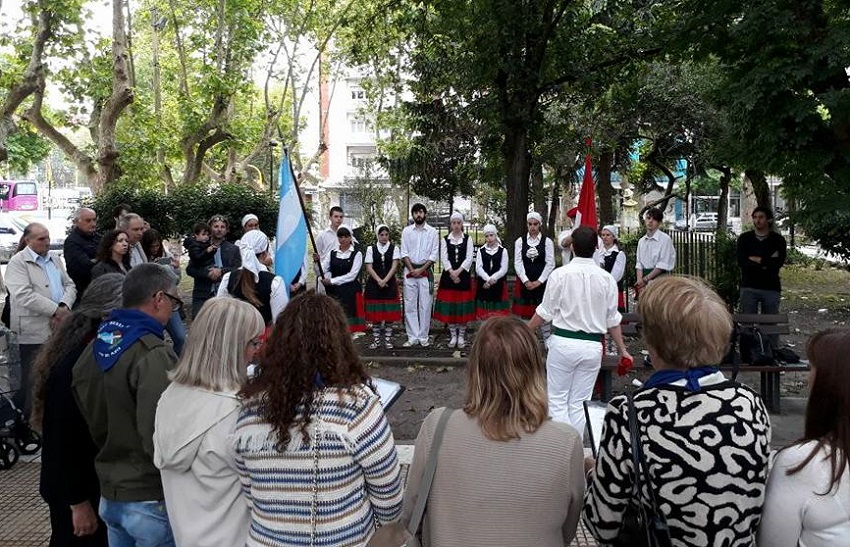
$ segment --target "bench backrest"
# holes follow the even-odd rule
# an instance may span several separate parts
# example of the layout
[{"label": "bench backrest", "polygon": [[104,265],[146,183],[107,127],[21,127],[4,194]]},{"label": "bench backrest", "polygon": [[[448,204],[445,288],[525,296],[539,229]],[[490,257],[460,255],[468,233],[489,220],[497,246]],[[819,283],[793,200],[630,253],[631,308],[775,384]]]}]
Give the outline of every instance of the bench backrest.
[{"label": "bench backrest", "polygon": [[790,334],[788,322],[788,314],[733,314],[733,321],[744,326],[756,326],[762,333],[767,335],[782,334]]}]

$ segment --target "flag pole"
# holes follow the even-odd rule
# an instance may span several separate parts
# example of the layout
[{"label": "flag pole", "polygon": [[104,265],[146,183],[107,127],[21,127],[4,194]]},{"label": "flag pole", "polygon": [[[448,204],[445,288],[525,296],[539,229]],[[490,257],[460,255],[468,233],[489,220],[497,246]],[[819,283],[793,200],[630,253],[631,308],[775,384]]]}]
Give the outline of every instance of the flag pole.
[{"label": "flag pole", "polygon": [[[284,154],[286,155],[290,172],[302,212],[303,216],[304,216],[309,238],[314,250],[314,255],[316,252],[316,244],[309,217],[300,188],[299,180],[295,174],[288,147],[284,145]],[[314,262],[318,267],[320,279],[324,277],[324,272],[320,261],[314,261]]]}]

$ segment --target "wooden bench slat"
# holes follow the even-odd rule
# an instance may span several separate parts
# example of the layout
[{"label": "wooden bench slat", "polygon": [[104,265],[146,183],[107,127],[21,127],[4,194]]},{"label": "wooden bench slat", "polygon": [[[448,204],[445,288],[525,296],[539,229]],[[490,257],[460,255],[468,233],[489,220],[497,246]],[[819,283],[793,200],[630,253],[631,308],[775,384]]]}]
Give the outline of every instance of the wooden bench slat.
[{"label": "wooden bench slat", "polygon": [[777,324],[788,323],[788,314],[733,314],[733,321],[744,324],[754,324],[758,325]]}]

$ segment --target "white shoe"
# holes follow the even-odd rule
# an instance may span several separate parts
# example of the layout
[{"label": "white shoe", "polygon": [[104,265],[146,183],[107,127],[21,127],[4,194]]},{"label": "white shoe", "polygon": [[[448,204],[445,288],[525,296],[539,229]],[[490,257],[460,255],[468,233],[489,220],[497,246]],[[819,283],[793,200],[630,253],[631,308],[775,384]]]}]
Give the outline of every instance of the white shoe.
[{"label": "white shoe", "polygon": [[466,347],[465,337],[463,333],[459,333],[457,340],[457,345],[455,346],[459,349],[462,349]]},{"label": "white shoe", "polygon": [[388,349],[392,349],[395,347],[390,339],[387,339],[385,342],[385,348]]},{"label": "white shoe", "polygon": [[406,348],[408,348],[413,347],[419,344],[419,340],[414,340],[410,339],[405,342],[404,342],[402,346]]},{"label": "white shoe", "polygon": [[367,347],[370,349],[377,349],[379,346],[379,342],[380,341],[376,340]]},{"label": "white shoe", "polygon": [[419,342],[422,347],[428,347],[430,346],[430,342],[429,339],[424,339],[426,340],[422,340]]},{"label": "white shoe", "polygon": [[458,339],[457,334],[453,332],[451,336],[450,340],[448,343],[448,347],[450,348],[454,348],[456,347],[458,343]]}]

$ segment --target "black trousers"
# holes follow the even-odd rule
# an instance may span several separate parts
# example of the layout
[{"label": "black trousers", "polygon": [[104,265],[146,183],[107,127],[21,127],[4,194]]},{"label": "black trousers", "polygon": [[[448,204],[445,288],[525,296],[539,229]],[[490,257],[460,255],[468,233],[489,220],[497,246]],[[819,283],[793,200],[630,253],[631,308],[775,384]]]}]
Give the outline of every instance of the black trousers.
[{"label": "black trousers", "polygon": [[[98,527],[95,533],[91,535],[78,537],[74,535],[71,508],[66,504],[48,503],[51,526],[51,538],[48,547],[108,547],[107,530],[106,524],[98,517]],[[94,513],[98,515],[99,498],[90,499]]]}]

